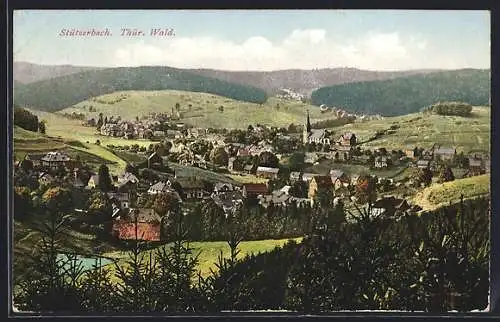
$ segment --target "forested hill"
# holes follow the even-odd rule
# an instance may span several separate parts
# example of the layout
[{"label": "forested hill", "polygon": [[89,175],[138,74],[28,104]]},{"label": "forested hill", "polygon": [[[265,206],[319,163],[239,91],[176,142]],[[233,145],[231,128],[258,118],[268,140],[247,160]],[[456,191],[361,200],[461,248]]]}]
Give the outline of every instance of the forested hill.
[{"label": "forested hill", "polygon": [[490,96],[490,70],[470,69],[437,72],[424,75],[415,75],[388,80],[351,83],[320,88],[312,93],[311,100],[314,105],[324,104],[341,108],[358,113],[375,114],[386,116],[397,116],[417,112],[424,107],[440,101],[457,101],[466,102],[473,105],[488,105]]},{"label": "forested hill", "polygon": [[47,111],[57,111],[89,98],[118,91],[133,90],[163,90],[167,89],[210,93],[238,100],[262,104],[268,99],[265,91],[254,87],[231,83],[217,79],[203,76],[170,67],[135,67],[133,68],[114,68],[88,71],[54,78],[14,87],[14,100],[16,104]]}]

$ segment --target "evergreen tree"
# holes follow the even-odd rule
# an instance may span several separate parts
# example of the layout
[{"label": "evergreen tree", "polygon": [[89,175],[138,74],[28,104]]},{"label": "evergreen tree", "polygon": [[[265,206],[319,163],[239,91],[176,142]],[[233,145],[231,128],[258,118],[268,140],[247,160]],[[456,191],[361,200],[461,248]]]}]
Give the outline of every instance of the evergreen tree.
[{"label": "evergreen tree", "polygon": [[101,165],[98,170],[98,176],[99,180],[98,184],[99,188],[102,192],[107,192],[111,191],[113,187],[110,174],[109,169],[105,164],[101,164]]}]

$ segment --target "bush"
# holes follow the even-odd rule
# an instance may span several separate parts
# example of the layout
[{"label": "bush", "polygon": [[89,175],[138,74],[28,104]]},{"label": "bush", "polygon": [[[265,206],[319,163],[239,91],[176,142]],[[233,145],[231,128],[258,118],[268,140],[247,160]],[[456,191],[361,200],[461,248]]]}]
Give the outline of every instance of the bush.
[{"label": "bush", "polygon": [[430,106],[430,107],[426,108],[430,111],[439,115],[452,116],[458,116],[467,117],[471,115],[472,109],[472,105],[466,103],[460,102],[441,102]]}]

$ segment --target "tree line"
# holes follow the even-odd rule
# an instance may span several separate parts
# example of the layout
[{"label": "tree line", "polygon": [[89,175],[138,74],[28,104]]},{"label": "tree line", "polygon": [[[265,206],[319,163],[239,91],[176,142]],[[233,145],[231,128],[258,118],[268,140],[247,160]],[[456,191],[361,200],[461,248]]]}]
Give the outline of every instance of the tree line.
[{"label": "tree line", "polygon": [[44,121],[39,121],[38,117],[34,114],[27,110],[18,106],[14,106],[14,124],[26,130],[34,132],[39,132],[45,135],[46,129],[46,125]]},{"label": "tree line", "polygon": [[316,105],[341,106],[348,110],[366,114],[379,114],[385,116],[396,116],[419,112],[423,106],[427,106],[436,102],[453,100],[467,102],[473,105],[488,105],[490,96],[490,70],[462,70],[438,72],[423,75],[415,75],[388,80],[378,81],[369,81],[323,87],[314,91],[311,96],[312,103]]}]

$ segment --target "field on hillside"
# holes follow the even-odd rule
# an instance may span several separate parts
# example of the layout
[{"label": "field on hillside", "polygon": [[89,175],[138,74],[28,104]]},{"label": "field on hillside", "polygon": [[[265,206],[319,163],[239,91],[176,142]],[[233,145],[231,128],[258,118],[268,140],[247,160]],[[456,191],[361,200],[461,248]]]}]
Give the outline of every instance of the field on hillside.
[{"label": "field on hillside", "polygon": [[490,193],[490,174],[477,176],[460,179],[457,179],[453,181],[440,184],[436,183],[426,188],[415,196],[414,202],[426,210],[431,210],[450,203],[451,202],[456,202],[460,200],[461,194],[466,199],[472,198],[488,194]]},{"label": "field on hillside", "polygon": [[[219,256],[222,251],[224,257],[228,258],[230,253],[230,249],[226,241],[216,241],[214,242],[190,242],[189,244],[192,249],[193,247],[193,256],[198,255],[199,264],[198,265],[198,269],[204,277],[210,274],[210,269],[216,270],[216,264]],[[267,252],[277,247],[283,246],[289,239],[270,240],[242,241],[239,246],[240,252],[238,256],[239,259],[251,254],[255,254]],[[127,252],[117,251],[111,251],[113,252],[104,253],[102,257],[112,258],[120,265],[126,266],[126,263],[129,258]],[[143,251],[143,255],[148,258],[149,254],[156,250]],[[295,241],[300,242],[302,238],[294,238]],[[114,270],[114,265],[107,265],[112,270]],[[168,247],[172,244],[168,244],[164,246],[159,247]]]},{"label": "field on hillside", "polygon": [[358,136],[358,142],[363,142],[367,140],[378,131],[388,129],[392,125],[400,126],[394,134],[387,134],[375,140],[362,144],[362,147],[368,147],[373,148],[380,147],[384,147],[388,149],[399,149],[419,147],[430,148],[436,143],[457,148],[458,152],[462,151],[467,152],[473,150],[479,150],[490,151],[490,142],[491,120],[489,107],[474,107],[472,117],[444,116],[419,113],[373,121],[345,125],[341,127],[331,129],[336,133],[340,134],[346,131],[353,131]]},{"label": "field on hillside", "polygon": [[[81,102],[71,107],[62,110],[58,113],[81,113],[95,117],[101,112],[105,115],[119,115],[124,119],[133,119],[137,116],[146,115],[151,112],[163,112],[170,113],[178,102],[182,116],[182,121],[195,127],[214,128],[246,128],[250,125],[261,124],[273,126],[287,126],[292,123],[297,124],[304,124],[305,109],[310,108],[311,122],[327,118],[334,118],[333,113],[321,113],[318,107],[296,101],[284,100],[273,97],[268,99],[264,104],[249,103],[211,94],[169,90],[163,91],[135,91],[117,92]],[[111,104],[107,104],[102,102],[112,102],[120,97],[127,97],[121,101]],[[96,111],[91,112],[87,111],[91,105]],[[223,113],[218,110],[219,106],[223,106]]]},{"label": "field on hillside", "polygon": [[319,164],[311,166],[305,169],[304,172],[316,173],[321,174],[328,174],[332,169],[336,169],[345,171],[349,175],[355,175],[363,173],[369,173],[376,176],[381,177],[385,177],[390,178],[400,174],[406,170],[408,166],[394,166],[387,169],[372,169],[367,165],[357,165],[335,162],[332,160],[327,160],[319,163]]},{"label": "field on hillside", "polygon": [[13,150],[16,160],[22,160],[26,154],[43,155],[50,151],[61,151],[73,158],[80,157],[81,160],[87,163],[94,168],[97,169],[100,164],[106,164],[112,173],[116,174],[122,171],[127,163],[113,154],[105,148],[91,143],[88,144],[84,142],[65,139],[57,137],[52,137],[38,133],[25,130],[16,126],[14,130]]}]

